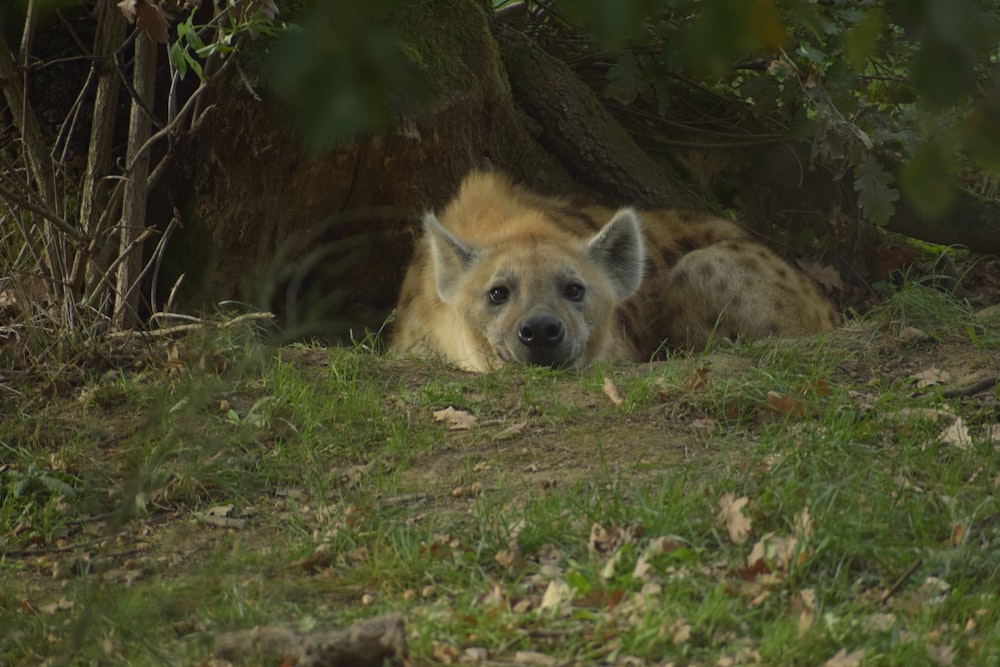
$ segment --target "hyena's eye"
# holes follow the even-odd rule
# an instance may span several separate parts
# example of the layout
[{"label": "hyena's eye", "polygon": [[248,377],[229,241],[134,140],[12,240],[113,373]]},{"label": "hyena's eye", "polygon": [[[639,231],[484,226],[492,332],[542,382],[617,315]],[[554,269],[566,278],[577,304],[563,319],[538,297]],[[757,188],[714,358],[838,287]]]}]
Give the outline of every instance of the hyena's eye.
[{"label": "hyena's eye", "polygon": [[571,301],[578,302],[583,300],[586,290],[584,286],[578,283],[571,283],[565,287],[564,291],[565,297]]},{"label": "hyena's eye", "polygon": [[499,286],[489,289],[488,295],[491,303],[496,304],[501,304],[507,301],[510,296],[510,291],[507,287]]}]

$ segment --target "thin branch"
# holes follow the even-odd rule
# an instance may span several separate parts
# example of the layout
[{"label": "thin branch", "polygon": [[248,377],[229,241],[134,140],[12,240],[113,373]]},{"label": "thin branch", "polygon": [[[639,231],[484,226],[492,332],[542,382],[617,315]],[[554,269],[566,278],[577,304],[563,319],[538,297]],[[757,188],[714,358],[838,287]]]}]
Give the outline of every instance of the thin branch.
[{"label": "thin branch", "polygon": [[174,132],[194,106],[197,100],[213,80],[219,77],[235,59],[229,57],[215,73],[212,79],[207,79],[201,82],[199,86],[191,95],[173,119],[165,126],[154,134],[137,150],[132,162],[127,165],[125,169],[126,174],[130,173],[134,166],[135,160],[151,147],[156,142]]},{"label": "thin branch", "polygon": [[152,254],[155,259],[155,264],[152,275],[150,289],[150,298],[151,310],[156,313],[157,310],[156,295],[159,273],[166,246],[174,231],[180,224],[179,220],[180,216],[175,207],[174,214],[172,217]]},{"label": "thin branch", "polygon": [[29,0],[26,10],[19,53],[19,61],[23,69],[27,67],[34,40],[37,18],[37,6],[35,0]]},{"label": "thin branch", "polygon": [[884,605],[888,602],[890,598],[898,592],[905,583],[916,571],[923,563],[923,558],[918,558],[897,580],[886,593],[881,600],[881,604]]},{"label": "thin branch", "polygon": [[[130,254],[134,249],[154,232],[150,229],[144,229],[138,237],[132,240],[128,246],[121,252],[115,260],[102,275],[98,283],[102,283],[114,290],[115,284],[111,279],[111,275],[116,271],[119,266]],[[100,294],[100,290],[95,286],[90,295],[84,302],[84,306],[89,307],[93,306]]]},{"label": "thin branch", "polygon": [[78,241],[85,242],[89,239],[72,225],[63,219],[57,214],[41,204],[36,204],[14,192],[11,191],[0,185],[0,197],[15,204],[44,218],[54,224],[57,228]]},{"label": "thin branch", "polygon": [[185,278],[185,273],[181,273],[176,280],[169,293],[167,301],[164,307],[164,311],[172,311],[176,296]]}]

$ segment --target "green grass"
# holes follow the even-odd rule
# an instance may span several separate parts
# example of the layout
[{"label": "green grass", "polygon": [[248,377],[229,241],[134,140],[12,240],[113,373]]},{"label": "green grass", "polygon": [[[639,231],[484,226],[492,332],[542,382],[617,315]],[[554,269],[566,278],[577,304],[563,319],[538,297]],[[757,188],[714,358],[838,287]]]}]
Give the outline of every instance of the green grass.
[{"label": "green grass", "polygon": [[[81,377],[52,396],[47,383],[20,384],[24,397],[0,424],[0,645],[4,664],[201,664],[219,633],[270,624],[323,630],[392,610],[404,613],[413,664],[428,664],[479,647],[508,662],[519,651],[537,651],[576,664],[716,664],[721,660],[779,665],[820,665],[841,651],[862,653],[865,665],[997,664],[1000,644],[1000,501],[996,498],[1000,449],[984,435],[995,419],[996,388],[977,397],[945,396],[949,383],[917,389],[911,375],[927,367],[988,368],[999,330],[948,296],[910,284],[867,321],[818,339],[750,343],[646,366],[602,365],[576,374],[540,369],[508,369],[479,375],[373,356],[363,350],[292,347],[268,350],[242,342],[225,348],[229,363],[206,368],[197,349],[219,349],[215,341],[190,341],[191,359],[168,371],[155,365]],[[725,495],[746,499],[747,538],[734,538],[718,515]],[[964,418],[973,438],[965,448],[944,441],[941,411]],[[430,414],[449,405],[476,415],[476,427],[452,432]],[[203,516],[227,505],[241,527],[216,526]],[[615,406],[603,390],[607,377],[624,401]],[[925,333],[901,344],[898,333],[908,326]],[[281,656],[257,657],[245,664],[279,664]],[[763,560],[747,561],[756,548],[764,548]]]}]

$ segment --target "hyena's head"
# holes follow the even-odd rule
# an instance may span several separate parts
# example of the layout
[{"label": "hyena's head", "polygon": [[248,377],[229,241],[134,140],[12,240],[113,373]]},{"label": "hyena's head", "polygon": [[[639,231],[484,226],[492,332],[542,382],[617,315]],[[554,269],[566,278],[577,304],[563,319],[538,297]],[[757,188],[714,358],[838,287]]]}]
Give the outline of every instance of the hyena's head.
[{"label": "hyena's head", "polygon": [[438,297],[457,314],[466,329],[456,338],[481,361],[469,365],[492,367],[509,362],[565,367],[580,366],[622,351],[608,349],[622,337],[616,333],[616,308],[636,292],[642,282],[646,251],[639,221],[632,209],[622,209],[597,233],[585,239],[547,231],[544,225],[525,225],[509,235],[499,235],[486,242],[460,238],[428,213],[425,221]]}]

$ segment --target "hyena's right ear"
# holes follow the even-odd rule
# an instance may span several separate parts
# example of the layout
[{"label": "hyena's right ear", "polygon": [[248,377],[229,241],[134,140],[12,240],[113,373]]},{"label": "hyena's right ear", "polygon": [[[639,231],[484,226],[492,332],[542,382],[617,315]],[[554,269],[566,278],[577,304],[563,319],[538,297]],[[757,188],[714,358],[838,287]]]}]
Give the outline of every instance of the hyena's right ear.
[{"label": "hyena's right ear", "polygon": [[612,281],[618,299],[624,301],[637,291],[642,283],[646,257],[645,243],[640,221],[636,212],[630,208],[623,208],[588,242],[587,251],[590,259],[605,270]]},{"label": "hyena's right ear", "polygon": [[477,251],[456,237],[440,223],[432,212],[427,212],[423,219],[426,234],[430,244],[433,267],[438,295],[446,303],[452,300],[457,290],[461,277],[471,268],[478,258]]}]

